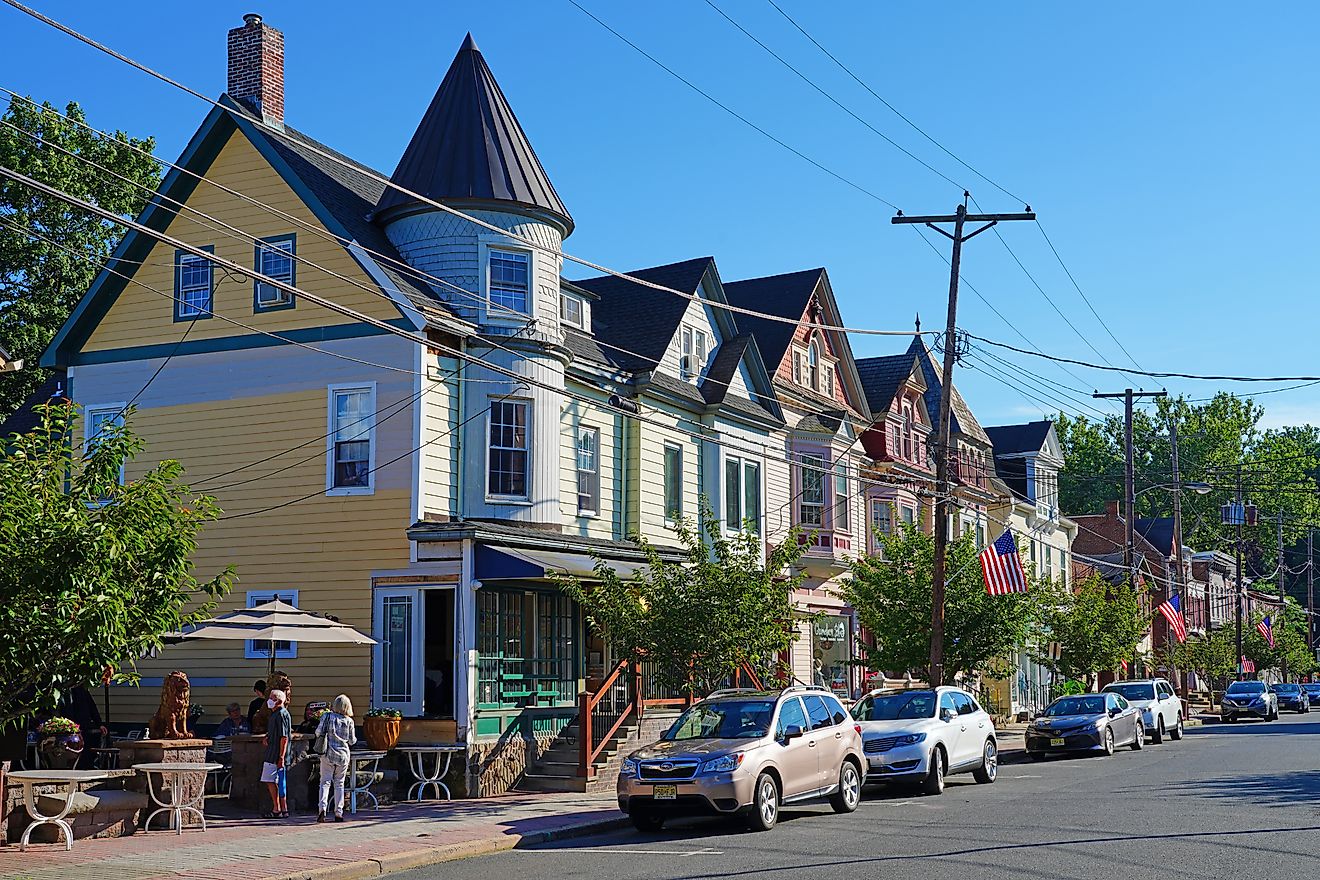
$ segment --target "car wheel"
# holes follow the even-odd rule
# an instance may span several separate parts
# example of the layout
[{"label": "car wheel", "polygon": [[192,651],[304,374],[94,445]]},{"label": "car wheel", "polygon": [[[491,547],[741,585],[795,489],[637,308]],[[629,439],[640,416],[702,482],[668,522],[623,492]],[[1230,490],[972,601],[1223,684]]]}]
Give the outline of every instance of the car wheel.
[{"label": "car wheel", "polygon": [[1221,715],[1221,722],[1226,723],[1233,723],[1237,720],[1233,715]]},{"label": "car wheel", "polygon": [[1031,760],[1037,762],[1044,761],[1046,757],[1046,753],[1042,752],[1027,752]]},{"label": "car wheel", "polygon": [[1158,745],[1163,743],[1165,731],[1164,724],[1162,716],[1157,716],[1157,723],[1151,737],[1152,743]]},{"label": "car wheel", "polygon": [[1170,737],[1175,741],[1181,740],[1183,738],[1184,730],[1184,721],[1180,712],[1177,717],[1176,725],[1172,731],[1170,731]]},{"label": "car wheel", "polygon": [[1106,727],[1103,740],[1103,753],[1107,756],[1112,756],[1115,752],[1115,737],[1111,727]]},{"label": "car wheel", "polygon": [[931,752],[930,766],[929,770],[921,785],[923,793],[929,795],[938,795],[943,792],[945,785],[946,764],[942,748],[937,747]]},{"label": "car wheel", "polygon": [[1134,751],[1143,750],[1145,743],[1145,736],[1144,727],[1142,721],[1138,718],[1133,740],[1129,747]]},{"label": "car wheel", "polygon": [[861,794],[861,778],[856,766],[850,761],[845,761],[840,768],[838,791],[830,797],[830,805],[836,813],[849,813],[855,811],[859,805]]},{"label": "car wheel", "polygon": [[749,824],[752,830],[759,831],[767,831],[773,828],[777,820],[779,808],[779,788],[773,776],[763,773],[758,777],[754,790],[754,797]]},{"label": "car wheel", "polygon": [[995,782],[997,778],[998,758],[997,745],[993,739],[987,739],[983,748],[983,758],[982,763],[973,773],[975,781],[981,784],[990,784]]},{"label": "car wheel", "polygon": [[652,833],[657,832],[661,830],[665,821],[663,817],[646,810],[637,810],[630,813],[629,817],[636,829],[641,832]]}]

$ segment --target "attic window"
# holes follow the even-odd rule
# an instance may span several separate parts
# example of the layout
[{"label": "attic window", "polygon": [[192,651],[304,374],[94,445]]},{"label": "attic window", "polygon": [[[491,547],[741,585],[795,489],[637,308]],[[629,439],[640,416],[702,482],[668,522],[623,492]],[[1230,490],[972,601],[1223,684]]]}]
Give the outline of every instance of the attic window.
[{"label": "attic window", "polygon": [[488,272],[488,296],[492,310],[511,311],[523,314],[529,314],[530,266],[529,253],[499,250],[493,248],[489,251]]},{"label": "attic window", "polygon": [[[208,259],[190,252],[176,251],[175,276],[175,320],[192,320],[210,317],[212,313],[213,289],[213,279],[212,262]],[[202,250],[213,253],[214,246],[205,246]]]},{"label": "attic window", "polygon": [[680,375],[684,381],[692,381],[699,377],[706,364],[712,345],[711,335],[706,330],[684,325],[681,330]]},{"label": "attic window", "polygon": [[807,369],[809,380],[809,386],[814,390],[819,390],[820,386],[820,365],[819,350],[816,342],[813,340],[808,349],[807,354]]},{"label": "attic window", "polygon": [[[288,235],[263,240],[255,247],[254,268],[257,272],[291,286],[295,286],[295,236]],[[293,295],[284,289],[258,281],[254,281],[254,311],[265,311],[291,307],[295,305]]]},{"label": "attic window", "polygon": [[561,293],[560,310],[560,315],[562,323],[585,330],[585,304],[581,298],[569,293]]},{"label": "attic window", "polygon": [[823,382],[824,380],[823,390],[826,395],[832,397],[834,396],[834,371],[831,366],[827,365],[823,367]]}]

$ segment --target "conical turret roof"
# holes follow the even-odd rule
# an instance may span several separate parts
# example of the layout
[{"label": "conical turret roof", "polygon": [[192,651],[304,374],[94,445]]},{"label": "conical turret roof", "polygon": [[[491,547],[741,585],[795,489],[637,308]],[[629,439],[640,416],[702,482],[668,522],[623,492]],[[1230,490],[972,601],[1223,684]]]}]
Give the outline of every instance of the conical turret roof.
[{"label": "conical turret roof", "polygon": [[[523,130],[472,37],[469,33],[447,72],[391,178],[398,185],[437,201],[469,199],[500,201],[541,209],[561,217],[571,232],[573,222],[543,168]],[[419,201],[391,187],[382,196],[375,211],[378,215]]]}]

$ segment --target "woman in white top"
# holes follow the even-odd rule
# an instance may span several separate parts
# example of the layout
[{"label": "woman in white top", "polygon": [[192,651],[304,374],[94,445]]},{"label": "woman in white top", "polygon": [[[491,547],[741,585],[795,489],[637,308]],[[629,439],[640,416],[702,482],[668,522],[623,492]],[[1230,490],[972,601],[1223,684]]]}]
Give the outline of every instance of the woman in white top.
[{"label": "woman in white top", "polygon": [[357,742],[351,701],[342,693],[333,700],[330,711],[323,714],[318,725],[316,737],[325,737],[325,748],[320,758],[320,784],[318,822],[325,822],[327,817],[327,803],[332,785],[334,790],[333,812],[335,822],[343,822],[344,784],[351,760],[350,753],[351,746]]}]

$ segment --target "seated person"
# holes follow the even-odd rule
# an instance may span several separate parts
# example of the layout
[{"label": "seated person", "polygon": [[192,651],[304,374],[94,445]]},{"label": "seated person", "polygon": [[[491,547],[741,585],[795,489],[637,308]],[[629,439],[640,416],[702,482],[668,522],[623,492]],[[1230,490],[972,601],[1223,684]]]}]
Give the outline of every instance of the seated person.
[{"label": "seated person", "polygon": [[213,735],[213,739],[222,739],[237,735],[245,735],[250,733],[250,727],[248,721],[244,716],[240,704],[232,701],[226,708],[227,716],[219,724]]}]

